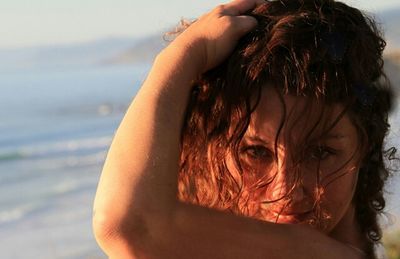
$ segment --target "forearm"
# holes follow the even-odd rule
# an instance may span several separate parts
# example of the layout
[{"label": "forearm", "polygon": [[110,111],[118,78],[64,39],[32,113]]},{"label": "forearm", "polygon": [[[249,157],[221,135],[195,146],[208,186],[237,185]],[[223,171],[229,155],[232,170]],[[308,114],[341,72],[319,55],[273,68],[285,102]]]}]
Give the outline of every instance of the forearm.
[{"label": "forearm", "polygon": [[[100,245],[111,258],[311,258],[359,258],[349,248],[325,235],[307,227],[273,224],[188,204],[178,203],[176,197],[179,154],[179,142],[184,114],[192,81],[198,74],[214,67],[227,58],[239,38],[257,24],[254,18],[241,15],[263,0],[236,0],[229,4],[217,8],[205,15],[183,32],[186,38],[177,37],[190,52],[180,47],[176,40],[164,51],[158,57],[147,79],[128,110],[115,136],[106,161],[96,196],[95,205],[94,228]],[[187,45],[194,42],[201,42],[201,44]],[[201,63],[193,65],[193,61]]]},{"label": "forearm", "polygon": [[180,132],[191,83],[196,76],[196,70],[183,49],[177,49],[176,43],[173,49],[167,49],[159,54],[146,80],[130,106],[116,133],[107,157],[99,184],[94,207],[95,213],[100,221],[111,220],[106,224],[123,224],[132,222],[132,215],[145,215],[146,219],[154,215],[162,217],[168,214],[176,202],[176,198]]},{"label": "forearm", "polygon": [[[105,221],[111,231],[109,240],[103,238],[98,241],[111,258],[295,258],[362,258],[338,242],[314,230],[299,226],[282,225],[265,222],[177,202],[176,198],[180,132],[191,81],[196,76],[186,69],[192,67],[186,57],[170,58],[168,52],[163,52],[157,59],[147,79],[129,109],[116,134],[105,164],[95,203],[96,214],[108,217]],[[325,251],[335,251],[330,254]]]},{"label": "forearm", "polygon": [[159,55],[147,79],[129,108],[116,134],[109,152],[99,184],[94,207],[96,224],[103,225],[104,218],[118,222],[134,222],[131,218],[134,213],[146,214],[146,220],[150,216],[163,217],[169,214],[176,203],[177,177],[181,128],[191,83],[198,75],[214,67],[227,58],[239,38],[255,26],[257,22],[254,18],[243,16],[238,17],[228,15],[224,13],[244,13],[255,6],[258,0],[249,1],[239,0],[218,8],[203,16],[180,35]]}]

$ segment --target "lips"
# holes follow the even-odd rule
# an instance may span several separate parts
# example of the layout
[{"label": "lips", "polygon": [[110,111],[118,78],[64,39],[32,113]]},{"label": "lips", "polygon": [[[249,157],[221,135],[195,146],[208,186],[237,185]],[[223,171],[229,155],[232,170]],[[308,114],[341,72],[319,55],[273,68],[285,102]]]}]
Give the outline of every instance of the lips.
[{"label": "lips", "polygon": [[303,222],[313,217],[314,213],[314,207],[311,202],[294,203],[282,201],[281,202],[265,203],[262,205],[265,215],[271,222],[284,223],[294,224]]},{"label": "lips", "polygon": [[273,210],[272,212],[277,215],[286,216],[301,216],[309,213],[313,211],[311,210],[298,211],[282,210],[284,211]]},{"label": "lips", "polygon": [[280,212],[275,210],[276,211],[272,211],[272,214],[275,219],[277,223],[281,223],[296,224],[304,221],[312,214],[312,210],[294,211],[291,210],[287,211]]}]

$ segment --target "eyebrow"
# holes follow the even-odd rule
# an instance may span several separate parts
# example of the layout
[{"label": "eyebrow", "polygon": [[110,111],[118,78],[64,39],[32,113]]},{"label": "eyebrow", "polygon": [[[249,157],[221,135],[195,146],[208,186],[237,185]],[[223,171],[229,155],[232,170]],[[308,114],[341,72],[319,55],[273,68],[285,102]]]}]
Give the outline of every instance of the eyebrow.
[{"label": "eyebrow", "polygon": [[246,135],[245,134],[244,139],[249,140],[253,142],[258,142],[262,143],[266,145],[270,144],[271,143],[257,135]]},{"label": "eyebrow", "polygon": [[[340,141],[348,138],[348,136],[340,134],[328,134],[326,135],[321,137],[321,140],[338,140]],[[254,142],[259,142],[267,145],[271,143],[257,135],[246,135],[245,134],[244,139]]]},{"label": "eyebrow", "polygon": [[347,138],[348,138],[348,136],[340,134],[328,134],[326,135],[321,137],[321,139],[325,140],[330,139],[334,139],[341,140]]}]

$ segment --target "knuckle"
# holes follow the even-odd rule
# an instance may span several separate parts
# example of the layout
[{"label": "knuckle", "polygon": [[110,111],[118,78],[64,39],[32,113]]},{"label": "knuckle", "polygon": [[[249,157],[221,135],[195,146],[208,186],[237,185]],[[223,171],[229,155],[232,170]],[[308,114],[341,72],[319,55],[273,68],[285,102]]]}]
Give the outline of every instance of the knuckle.
[{"label": "knuckle", "polygon": [[196,21],[202,20],[206,19],[206,18],[208,15],[208,13],[204,13],[206,14],[202,14],[199,18],[198,16],[198,20],[197,18]]},{"label": "knuckle", "polygon": [[220,18],[220,22],[223,27],[231,27],[235,22],[233,17],[231,16],[223,16]]},{"label": "knuckle", "polygon": [[226,5],[222,4],[217,5],[214,9],[214,12],[220,14],[221,14],[225,11],[226,7]]}]

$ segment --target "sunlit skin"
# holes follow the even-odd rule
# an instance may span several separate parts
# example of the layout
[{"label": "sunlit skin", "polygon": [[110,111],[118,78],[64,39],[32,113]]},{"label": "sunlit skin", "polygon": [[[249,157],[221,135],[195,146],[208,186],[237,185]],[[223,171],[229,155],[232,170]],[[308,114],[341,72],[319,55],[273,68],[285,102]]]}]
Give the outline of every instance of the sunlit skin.
[{"label": "sunlit skin", "polygon": [[[177,201],[177,183],[181,150],[181,135],[192,83],[200,75],[218,65],[230,55],[239,39],[257,25],[257,21],[244,13],[266,2],[262,0],[235,0],[225,5],[221,5],[199,18],[158,55],[145,81],[129,107],[115,135],[104,165],[94,204],[93,223],[96,239],[109,258],[296,258],[300,259],[319,258],[331,259],[352,258],[364,258],[364,253],[353,247],[365,249],[360,237],[363,233],[358,229],[351,203],[357,178],[357,158],[351,158],[357,149],[356,132],[348,117],[344,116],[329,134],[343,137],[317,141],[318,146],[331,146],[339,151],[334,155],[330,154],[321,165],[321,171],[338,169],[345,174],[324,188],[320,204],[330,217],[323,232],[293,223],[307,222],[298,210],[313,208],[314,198],[312,194],[316,185],[313,158],[301,168],[302,189],[294,189],[288,204],[274,203],[280,207],[269,207],[263,221]],[[282,112],[279,98],[272,92],[266,89],[240,148],[240,161],[247,160],[250,167],[245,168],[245,187],[264,174],[275,171],[277,176],[270,185],[248,193],[250,206],[281,196],[291,184],[290,166],[293,162],[291,154],[297,154],[297,149],[292,146],[307,146],[301,141],[303,130],[314,123],[309,120],[301,121],[293,127],[289,126],[298,113],[306,118],[319,119],[311,112],[305,114],[297,109],[304,102],[302,98],[286,96],[284,102],[290,116],[280,136],[292,135],[289,142],[284,138],[277,140],[277,164],[262,159],[264,152],[253,148],[254,136],[264,141],[256,144],[274,152],[274,142]],[[323,149],[309,149],[308,157],[326,157]],[[279,210],[278,223],[292,223],[288,224],[272,224],[275,210]],[[234,174],[232,159],[227,158],[228,165]],[[333,115],[340,112],[340,106],[334,106]]]},{"label": "sunlit skin", "polygon": [[[249,208],[256,209],[261,204],[261,212],[254,217],[273,222],[291,224],[310,224],[326,233],[332,232],[347,212],[352,209],[352,202],[357,180],[359,163],[358,134],[357,130],[347,113],[328,131],[327,130],[343,111],[342,105],[334,105],[330,111],[326,110],[324,116],[320,117],[320,107],[315,103],[305,111],[305,105],[310,101],[303,97],[297,97],[290,95],[285,95],[283,99],[286,110],[286,118],[278,138],[277,151],[275,155],[275,138],[284,115],[283,105],[276,92],[270,87],[263,91],[260,102],[252,116],[249,127],[242,141],[240,149],[240,156],[243,167],[245,192]],[[305,137],[314,125],[318,125],[305,142]],[[235,171],[231,158],[227,160],[231,172]],[[294,167],[301,156],[301,161],[298,165],[296,174]],[[266,181],[271,183],[262,186]],[[318,167],[320,172],[318,178]]]}]

